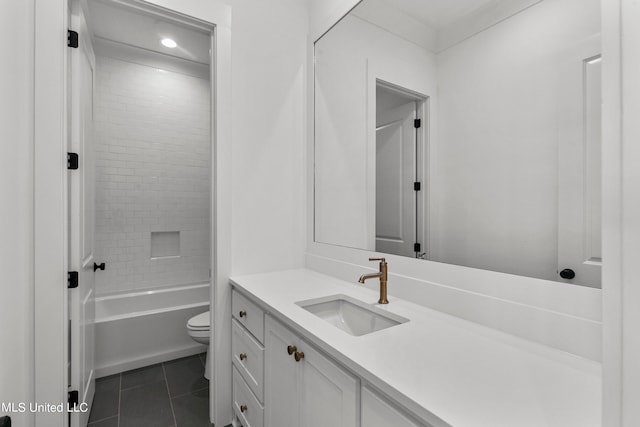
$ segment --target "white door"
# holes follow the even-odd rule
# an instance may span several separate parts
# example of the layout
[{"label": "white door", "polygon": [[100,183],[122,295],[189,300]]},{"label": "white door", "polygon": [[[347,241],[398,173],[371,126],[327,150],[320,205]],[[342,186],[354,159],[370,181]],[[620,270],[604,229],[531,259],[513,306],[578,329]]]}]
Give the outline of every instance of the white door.
[{"label": "white door", "polygon": [[590,39],[570,52],[563,69],[560,82],[559,141],[559,178],[558,269],[558,280],[593,287],[601,287],[602,250],[601,245],[601,91],[601,69],[602,65],[600,36]]},{"label": "white door", "polygon": [[376,134],[376,251],[381,252],[411,257],[415,256],[414,245],[417,241],[416,204],[416,193],[414,189],[414,183],[416,179],[416,130],[414,126],[414,121],[416,117],[416,105],[413,101],[386,112],[379,117]]},{"label": "white door", "polygon": [[297,363],[301,371],[299,395],[300,418],[299,427],[354,427],[358,424],[357,415],[357,389],[359,385],[359,381],[303,341],[300,350],[305,356]]},{"label": "white door", "polygon": [[265,327],[265,389],[264,422],[265,427],[323,427],[327,426],[346,427],[357,427],[357,396],[358,380],[343,370],[321,354],[278,321],[273,320],[270,316],[266,316]]},{"label": "white door", "polygon": [[71,97],[70,102],[71,110],[69,151],[79,154],[79,169],[69,171],[69,271],[78,271],[78,287],[68,290],[69,301],[70,337],[70,368],[69,391],[78,391],[78,401],[87,405],[78,409],[87,409],[87,412],[73,412],[71,416],[71,427],[86,427],[95,388],[94,365],[94,350],[95,346],[94,329],[95,312],[94,295],[94,275],[95,197],[95,171],[93,125],[93,88],[95,61],[85,20],[79,2],[74,0],[71,4],[71,28],[79,33],[79,48],[70,49],[70,77]]},{"label": "white door", "polygon": [[293,353],[289,355],[288,346],[295,346],[297,351],[300,344],[297,336],[269,316],[266,316],[265,327],[265,366],[264,423],[265,427],[298,427],[298,415],[299,407],[297,403],[298,395],[298,379],[299,375]]}]

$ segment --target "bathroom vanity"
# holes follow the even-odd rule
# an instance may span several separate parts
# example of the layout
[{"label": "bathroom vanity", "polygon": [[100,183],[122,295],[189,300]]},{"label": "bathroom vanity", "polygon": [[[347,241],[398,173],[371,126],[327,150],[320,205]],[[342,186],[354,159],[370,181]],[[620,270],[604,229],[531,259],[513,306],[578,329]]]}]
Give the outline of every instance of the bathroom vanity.
[{"label": "bathroom vanity", "polygon": [[357,427],[410,426],[500,427],[529,426],[585,427],[601,425],[601,379],[600,364],[512,336],[390,296],[388,305],[377,304],[378,294],[354,282],[350,283],[309,270],[291,270],[232,278],[233,292],[233,395],[236,424],[246,427],[327,426]]}]

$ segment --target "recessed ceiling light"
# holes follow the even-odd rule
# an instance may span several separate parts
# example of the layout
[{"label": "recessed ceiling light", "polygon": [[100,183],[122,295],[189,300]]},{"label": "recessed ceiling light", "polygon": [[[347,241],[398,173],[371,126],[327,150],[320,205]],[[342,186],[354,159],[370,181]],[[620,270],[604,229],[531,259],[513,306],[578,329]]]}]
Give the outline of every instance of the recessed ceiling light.
[{"label": "recessed ceiling light", "polygon": [[178,45],[177,44],[173,39],[167,38],[165,38],[161,40],[162,45],[169,48],[174,48]]}]

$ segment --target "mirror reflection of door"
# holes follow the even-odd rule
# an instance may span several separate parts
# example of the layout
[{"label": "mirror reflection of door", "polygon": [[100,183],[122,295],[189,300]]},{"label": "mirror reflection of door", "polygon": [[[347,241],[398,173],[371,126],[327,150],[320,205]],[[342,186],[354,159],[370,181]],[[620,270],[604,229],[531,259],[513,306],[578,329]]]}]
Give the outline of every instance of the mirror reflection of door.
[{"label": "mirror reflection of door", "polygon": [[421,167],[418,132],[422,122],[417,120],[420,116],[420,99],[399,89],[388,87],[379,82],[376,86],[376,208],[376,251],[398,255],[414,257],[421,255],[422,245],[420,231],[422,227],[418,211],[424,189],[419,180]]},{"label": "mirror reflection of door", "polygon": [[600,52],[600,36],[595,36],[574,47],[566,56],[560,82],[559,105],[560,118],[559,141],[558,254],[558,280],[597,288],[601,287],[602,256],[601,251],[601,212],[602,208],[601,191],[601,136],[602,122],[601,118],[602,92],[601,86],[602,60]]}]

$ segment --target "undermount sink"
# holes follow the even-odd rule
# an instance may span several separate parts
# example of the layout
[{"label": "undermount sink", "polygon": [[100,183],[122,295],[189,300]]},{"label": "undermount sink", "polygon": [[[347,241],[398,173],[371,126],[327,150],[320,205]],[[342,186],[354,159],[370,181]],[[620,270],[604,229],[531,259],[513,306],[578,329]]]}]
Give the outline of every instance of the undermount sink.
[{"label": "undermount sink", "polygon": [[297,305],[334,326],[354,336],[360,336],[391,327],[407,322],[409,320],[402,317],[385,311],[381,309],[358,300],[344,295],[335,295],[331,296],[296,302]]}]

